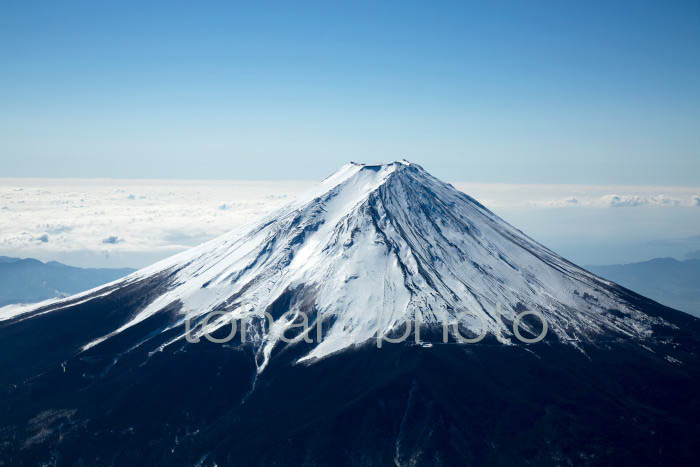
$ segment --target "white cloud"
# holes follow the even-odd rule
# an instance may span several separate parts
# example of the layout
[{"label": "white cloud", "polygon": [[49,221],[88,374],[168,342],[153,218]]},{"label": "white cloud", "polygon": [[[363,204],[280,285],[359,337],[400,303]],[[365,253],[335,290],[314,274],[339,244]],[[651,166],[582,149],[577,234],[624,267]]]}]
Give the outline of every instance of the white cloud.
[{"label": "white cloud", "polygon": [[671,207],[688,206],[693,206],[693,201],[691,197],[686,199],[668,196],[663,194],[655,195],[616,195],[606,195],[600,198],[603,204],[612,207],[627,207],[650,206],[667,206]]},{"label": "white cloud", "polygon": [[[82,265],[118,265],[139,266],[200,243],[253,220],[284,205],[315,183],[311,181],[203,181],[125,180],[0,179],[0,255],[60,259]],[[633,187],[609,186],[486,184],[456,182],[454,186],[472,196],[499,214],[509,214],[582,209],[605,211],[629,206],[671,208],[678,211],[685,207],[700,206],[698,188],[670,187]],[[534,229],[525,220],[515,223],[520,227]]]},{"label": "white cloud", "polygon": [[496,184],[463,183],[452,183],[457,188],[471,195],[491,209],[562,208],[578,207],[582,208],[657,207],[690,207],[700,205],[700,199],[696,187],[615,186],[575,185]]},{"label": "white cloud", "polygon": [[566,198],[550,200],[544,200],[532,201],[531,205],[535,207],[548,207],[552,208],[565,207],[573,207],[581,205],[581,202],[575,197],[566,197]]},{"label": "white cloud", "polygon": [[[48,259],[63,258],[66,262],[79,253],[92,261],[89,257],[126,258],[120,265],[141,266],[157,257],[163,257],[210,239],[280,207],[315,182],[303,182],[119,180],[0,179],[0,199],[4,208],[0,217],[0,252],[4,255]],[[149,258],[142,261],[132,258]],[[112,261],[102,265],[112,265]],[[86,264],[81,260],[75,263]]]},{"label": "white cloud", "polygon": [[606,195],[601,197],[601,201],[606,205],[613,207],[634,207],[646,205],[648,204],[648,199],[645,197],[634,195],[630,195],[626,196],[622,195],[618,195]]}]

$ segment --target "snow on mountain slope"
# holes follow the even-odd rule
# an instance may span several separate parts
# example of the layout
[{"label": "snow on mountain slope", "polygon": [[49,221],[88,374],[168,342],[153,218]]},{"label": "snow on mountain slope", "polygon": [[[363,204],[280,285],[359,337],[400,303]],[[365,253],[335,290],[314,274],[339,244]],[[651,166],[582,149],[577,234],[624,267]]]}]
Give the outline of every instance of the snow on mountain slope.
[{"label": "snow on mountain slope", "polygon": [[[348,164],[322,182],[317,188],[249,228],[238,229],[202,245],[148,267],[110,286],[110,290],[160,275],[167,277],[166,290],[119,328],[83,346],[86,350],[168,308],[177,307],[177,316],[169,329],[181,326],[185,319],[199,320],[213,310],[231,312],[214,320],[208,329],[224,326],[234,319],[254,320],[283,303],[285,310],[304,312],[313,322],[321,319],[329,325],[323,337],[303,359],[319,358],[403,328],[404,323],[419,319],[425,326],[457,323],[477,335],[484,329],[506,345],[513,340],[512,322],[523,309],[542,313],[550,330],[562,341],[592,340],[607,333],[638,337],[651,335],[651,326],[663,320],[646,315],[621,298],[614,285],[570,263],[517,230],[470,197],[426,173],[420,166],[403,161],[382,165]],[[270,329],[257,337],[265,358],[262,368],[290,321],[276,317]],[[39,308],[0,311],[0,319],[10,319]],[[105,288],[82,295],[110,293]],[[65,307],[66,299],[51,306]]]}]

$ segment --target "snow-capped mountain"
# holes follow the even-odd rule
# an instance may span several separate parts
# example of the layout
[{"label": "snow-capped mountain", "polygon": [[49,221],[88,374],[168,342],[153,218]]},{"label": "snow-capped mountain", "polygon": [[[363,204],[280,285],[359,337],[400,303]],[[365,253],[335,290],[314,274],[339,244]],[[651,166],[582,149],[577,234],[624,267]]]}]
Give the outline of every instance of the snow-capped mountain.
[{"label": "snow-capped mountain", "polygon": [[[195,322],[211,311],[231,311],[227,319],[218,319],[206,328],[209,333],[233,319],[256,320],[282,300],[290,310],[298,310],[330,324],[320,343],[302,359],[318,358],[392,332],[419,317],[426,326],[457,323],[478,336],[485,330],[503,343],[510,343],[513,336],[512,324],[521,310],[537,311],[545,318],[549,330],[564,342],[573,343],[608,333],[639,337],[651,334],[651,326],[664,321],[648,316],[620,297],[609,283],[572,264],[526,236],[468,196],[425,172],[420,166],[404,161],[383,165],[348,164],[322,182],[317,189],[247,229],[238,230],[145,269],[103,290],[112,292],[131,284],[164,274],[169,278],[162,284],[166,290],[114,331],[86,343],[82,349],[90,348],[164,310],[177,315],[168,329],[181,326],[186,318]],[[281,320],[261,338],[269,353],[289,320]],[[101,289],[92,293],[101,297]],[[172,341],[185,338],[184,333]]]},{"label": "snow-capped mountain", "polygon": [[[418,165],[403,161],[382,165],[348,164],[322,182],[317,188],[255,224],[230,233],[99,288],[71,297],[30,306],[0,308],[0,382],[8,402],[0,412],[8,422],[0,431],[18,442],[0,446],[0,454],[15,462],[132,463],[147,449],[149,462],[158,464],[305,465],[466,465],[475,461],[507,465],[522,458],[539,465],[619,462],[623,451],[610,450],[596,459],[587,449],[573,454],[556,426],[566,426],[570,437],[611,430],[630,418],[647,420],[622,436],[626,443],[642,443],[655,461],[661,459],[655,448],[676,449],[669,459],[682,460],[692,451],[686,441],[693,431],[679,435],[676,422],[698,412],[697,392],[686,388],[698,384],[698,320],[657,304],[577,267],[519,231],[469,196],[430,175]],[[528,425],[530,416],[544,439],[527,438],[526,443],[552,450],[535,456],[501,444],[509,442],[501,429],[472,418],[492,419],[502,412],[507,424]],[[227,336],[232,321],[245,324],[249,339],[216,344],[198,338],[206,335]],[[381,336],[396,336],[412,325],[414,338],[400,345],[375,346]],[[547,335],[539,345],[525,345],[515,334],[516,329],[529,336]],[[245,449],[244,461],[232,455],[232,446]],[[309,325],[305,334],[296,327],[303,315]],[[92,448],[85,448],[83,440],[104,437]],[[348,422],[366,427],[364,432],[349,431]],[[478,344],[465,344],[455,333],[472,338]],[[533,311],[540,320],[520,318]],[[591,449],[606,445],[595,437]],[[269,443],[283,446],[271,453]]]}]

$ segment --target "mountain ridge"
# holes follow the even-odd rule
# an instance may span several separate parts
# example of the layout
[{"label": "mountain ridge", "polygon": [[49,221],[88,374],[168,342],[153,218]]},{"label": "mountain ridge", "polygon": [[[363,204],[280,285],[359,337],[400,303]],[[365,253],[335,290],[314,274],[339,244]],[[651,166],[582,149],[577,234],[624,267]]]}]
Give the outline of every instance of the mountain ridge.
[{"label": "mountain ridge", "polygon": [[136,270],[128,268],[79,268],[54,261],[44,262],[31,258],[17,258],[2,256],[0,260],[0,307],[11,304],[39,302],[57,297],[64,297],[90,289],[123,277]]},{"label": "mountain ridge", "polygon": [[[475,336],[484,330],[503,344],[510,344],[514,336],[511,324],[517,321],[524,329],[537,335],[531,322],[516,319],[524,310],[542,316],[551,332],[564,342],[572,343],[607,333],[644,338],[664,319],[643,314],[618,296],[610,283],[563,259],[501,219],[471,197],[432,177],[421,166],[405,161],[381,165],[349,163],[327,178],[315,189],[248,228],[242,228],[132,274],[122,281],[122,285],[166,273],[172,275],[166,291],[117,329],[82,346],[85,351],[164,310],[179,309],[170,329],[182,326],[186,320],[196,326],[200,336],[206,313],[228,311],[231,317],[217,321],[219,328],[237,319],[255,323],[281,299],[292,309],[304,307],[309,319],[332,322],[323,339],[305,358],[316,359],[392,332],[408,322],[415,322],[418,312],[424,325],[456,324]],[[289,324],[275,318],[267,334],[260,336],[265,367],[270,353]]]},{"label": "mountain ridge", "polygon": [[586,266],[587,269],[600,276],[606,278],[666,305],[700,317],[700,259],[694,259],[678,260],[674,258],[655,258],[647,261],[612,265],[594,265]]},{"label": "mountain ridge", "polygon": [[[68,298],[31,306],[0,308],[0,457],[10,465],[183,466],[249,465],[268,466],[427,466],[694,465],[700,413],[700,319],[662,305],[575,266],[523,234],[465,195],[428,175],[422,168],[404,162],[388,166],[347,165],[313,192],[265,219],[106,285]],[[542,340],[523,341],[514,336],[518,315],[529,307],[540,313],[551,330]],[[307,342],[298,326],[305,316],[320,325],[324,340]],[[541,322],[520,319],[522,334],[537,337]],[[248,339],[227,339],[235,322],[246,323]],[[424,316],[420,338],[408,326]],[[444,343],[442,323],[455,324]],[[486,323],[487,335],[479,341],[480,321]],[[404,326],[412,332],[402,340]]]}]

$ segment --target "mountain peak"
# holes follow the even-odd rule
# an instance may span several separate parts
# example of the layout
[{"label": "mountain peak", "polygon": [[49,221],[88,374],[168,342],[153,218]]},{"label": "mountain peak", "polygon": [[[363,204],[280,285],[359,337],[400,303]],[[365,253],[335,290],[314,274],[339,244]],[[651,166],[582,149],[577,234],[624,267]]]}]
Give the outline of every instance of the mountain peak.
[{"label": "mountain peak", "polygon": [[[657,304],[579,268],[533,240],[466,195],[409,162],[345,165],[306,195],[261,220],[102,287],[66,299],[20,308],[0,308],[0,377],[2,433],[12,442],[0,442],[0,458],[12,465],[47,463],[136,465],[358,465],[411,465],[626,464],[632,450],[641,464],[690,465],[694,459],[698,412],[700,320]],[[512,427],[535,427],[514,445]],[[610,433],[628,449],[611,450]],[[585,448],[572,450],[572,440]]]},{"label": "mountain peak", "polygon": [[420,167],[419,165],[411,162],[406,159],[399,160],[387,163],[372,164],[355,162],[356,161],[352,161],[348,164],[361,167],[368,167],[372,168],[379,167],[403,166],[411,166]]},{"label": "mountain peak", "polygon": [[[229,313],[207,327],[216,329],[236,320],[259,323],[268,312],[275,320],[268,329],[260,328],[256,337],[263,369],[290,323],[279,316],[286,311],[304,315],[313,323],[327,323],[322,341],[315,342],[302,360],[320,358],[392,333],[419,319],[425,327],[456,326],[466,335],[489,335],[505,344],[514,344],[514,326],[524,311],[542,317],[552,338],[575,345],[611,334],[645,338],[662,319],[648,316],[631,304],[615,285],[577,267],[523,234],[472,198],[427,173],[422,167],[404,160],[385,164],[346,164],[305,195],[253,225],[232,232],[131,275],[111,291],[137,283],[157,283],[159,292],[118,328],[87,343],[83,350],[95,347],[126,330],[166,313],[172,318],[165,332],[175,333],[172,343],[185,338],[184,322],[202,326],[211,311]],[[539,335],[538,324],[522,322],[523,332]]]},{"label": "mountain peak", "polygon": [[352,161],[342,167],[324,180],[343,180],[361,174],[372,173],[381,174],[384,178],[394,174],[406,174],[407,171],[416,174],[420,173],[427,176],[430,176],[420,165],[413,163],[405,159],[401,159],[403,160],[386,163],[371,164],[373,163],[360,163]]}]

